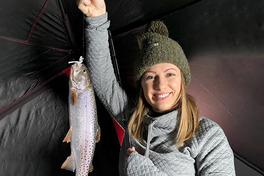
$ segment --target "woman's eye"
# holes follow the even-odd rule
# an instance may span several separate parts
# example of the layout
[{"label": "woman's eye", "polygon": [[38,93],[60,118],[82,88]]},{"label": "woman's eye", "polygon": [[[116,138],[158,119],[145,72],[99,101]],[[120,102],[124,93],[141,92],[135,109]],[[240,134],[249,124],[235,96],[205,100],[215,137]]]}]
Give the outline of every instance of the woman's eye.
[{"label": "woman's eye", "polygon": [[169,77],[174,76],[176,75],[172,73],[168,73],[167,76]]},{"label": "woman's eye", "polygon": [[147,75],[146,80],[153,79],[155,77],[153,76],[148,76]]}]

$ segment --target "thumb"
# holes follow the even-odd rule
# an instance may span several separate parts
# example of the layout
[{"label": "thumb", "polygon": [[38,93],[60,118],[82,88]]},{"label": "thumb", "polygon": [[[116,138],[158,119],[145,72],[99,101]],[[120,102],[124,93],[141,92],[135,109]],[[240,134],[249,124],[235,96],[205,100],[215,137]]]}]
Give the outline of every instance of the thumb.
[{"label": "thumb", "polygon": [[78,7],[82,12],[84,14],[88,16],[89,14],[88,15],[88,10],[87,6],[83,4],[79,4]]}]

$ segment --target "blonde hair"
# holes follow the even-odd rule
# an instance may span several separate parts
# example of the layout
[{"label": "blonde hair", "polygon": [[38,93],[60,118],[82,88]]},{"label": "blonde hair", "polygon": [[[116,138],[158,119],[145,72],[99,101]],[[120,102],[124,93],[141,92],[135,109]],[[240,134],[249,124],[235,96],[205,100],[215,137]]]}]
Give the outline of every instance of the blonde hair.
[{"label": "blonde hair", "polygon": [[[177,124],[178,129],[177,134],[175,137],[176,145],[179,147],[185,141],[192,137],[196,131],[198,127],[199,121],[199,115],[197,106],[193,97],[190,95],[186,93],[185,86],[184,76],[181,74],[182,78],[181,85],[181,90],[180,94],[181,94],[180,100],[177,102],[178,112],[179,121],[178,119]],[[146,105],[148,104],[144,98],[143,91],[142,87],[140,87],[140,93],[136,107],[136,108],[129,121],[128,126],[129,135],[134,138],[141,142],[142,142],[143,124],[143,119],[146,113],[147,113],[149,109]]]}]

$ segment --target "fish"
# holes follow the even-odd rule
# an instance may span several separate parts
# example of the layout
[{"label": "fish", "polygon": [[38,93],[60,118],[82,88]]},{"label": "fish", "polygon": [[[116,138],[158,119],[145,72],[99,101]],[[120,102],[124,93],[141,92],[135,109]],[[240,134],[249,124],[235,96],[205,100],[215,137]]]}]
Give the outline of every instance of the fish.
[{"label": "fish", "polygon": [[79,61],[72,61],[68,63],[74,63],[71,67],[69,78],[69,95],[68,99],[69,113],[69,118],[70,128],[66,136],[63,141],[69,143],[70,141],[71,150],[71,154],[65,161],[60,168],[75,172],[75,176],[87,176],[89,172],[93,171],[92,159],[93,160],[96,143],[100,142],[100,127],[98,123],[97,112],[94,90],[92,85],[87,67],[83,63],[83,57],[79,57]]}]

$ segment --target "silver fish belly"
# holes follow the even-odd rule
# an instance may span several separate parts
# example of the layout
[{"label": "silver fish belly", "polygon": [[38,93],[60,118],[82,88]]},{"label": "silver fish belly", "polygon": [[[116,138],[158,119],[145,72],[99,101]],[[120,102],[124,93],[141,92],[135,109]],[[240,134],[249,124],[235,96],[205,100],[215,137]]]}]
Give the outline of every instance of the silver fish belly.
[{"label": "silver fish belly", "polygon": [[94,92],[92,87],[90,83],[90,80],[87,68],[83,64],[79,63],[75,63],[72,67],[69,84],[69,111],[70,129],[64,140],[64,141],[71,142],[71,154],[62,165],[62,168],[67,170],[76,171],[76,176],[87,176],[89,172],[93,171],[92,161],[94,154],[95,147],[96,143],[100,140],[100,128],[98,124],[96,106]]}]

